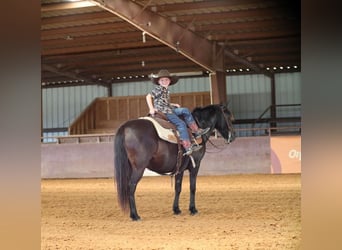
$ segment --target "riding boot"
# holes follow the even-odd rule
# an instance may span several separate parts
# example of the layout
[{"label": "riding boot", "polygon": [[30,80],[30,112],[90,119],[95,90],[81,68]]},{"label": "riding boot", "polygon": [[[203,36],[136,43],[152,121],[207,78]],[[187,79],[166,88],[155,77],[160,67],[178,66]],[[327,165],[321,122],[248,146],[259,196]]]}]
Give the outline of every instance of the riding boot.
[{"label": "riding boot", "polygon": [[202,148],[202,146],[197,144],[191,144],[189,140],[185,140],[181,141],[181,143],[184,149],[185,149],[185,153],[182,155],[191,155],[192,153],[193,152],[198,150]]},{"label": "riding boot", "polygon": [[200,138],[203,135],[207,133],[210,129],[210,127],[208,127],[204,129],[198,127],[196,123],[193,123],[189,125],[190,128],[196,139]]}]

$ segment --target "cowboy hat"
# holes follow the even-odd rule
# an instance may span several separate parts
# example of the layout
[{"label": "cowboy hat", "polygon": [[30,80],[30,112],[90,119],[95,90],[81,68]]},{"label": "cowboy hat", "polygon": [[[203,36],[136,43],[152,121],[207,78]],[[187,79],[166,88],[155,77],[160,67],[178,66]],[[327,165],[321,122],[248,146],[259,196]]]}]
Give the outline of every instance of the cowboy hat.
[{"label": "cowboy hat", "polygon": [[155,84],[159,84],[158,82],[160,78],[165,77],[169,78],[170,80],[170,84],[168,85],[172,85],[178,82],[179,77],[175,75],[171,75],[168,70],[163,69],[159,71],[157,75],[152,74],[151,77],[153,83]]}]

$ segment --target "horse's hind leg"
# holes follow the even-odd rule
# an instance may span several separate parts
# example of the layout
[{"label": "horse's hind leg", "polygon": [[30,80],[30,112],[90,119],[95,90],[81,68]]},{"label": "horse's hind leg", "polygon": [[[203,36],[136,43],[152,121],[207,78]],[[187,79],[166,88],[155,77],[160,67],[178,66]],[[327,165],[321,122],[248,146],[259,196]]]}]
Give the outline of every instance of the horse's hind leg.
[{"label": "horse's hind leg", "polygon": [[180,208],[179,207],[179,199],[182,187],[183,173],[185,172],[181,172],[177,174],[175,178],[176,181],[175,186],[175,195],[173,205],[173,210],[174,214],[180,214],[181,212]]},{"label": "horse's hind leg", "polygon": [[140,220],[140,217],[137,212],[135,200],[135,193],[137,185],[143,174],[144,170],[145,169],[140,170],[134,169],[131,176],[129,183],[129,192],[130,190],[129,197],[130,213],[130,217],[133,221],[137,221]]}]

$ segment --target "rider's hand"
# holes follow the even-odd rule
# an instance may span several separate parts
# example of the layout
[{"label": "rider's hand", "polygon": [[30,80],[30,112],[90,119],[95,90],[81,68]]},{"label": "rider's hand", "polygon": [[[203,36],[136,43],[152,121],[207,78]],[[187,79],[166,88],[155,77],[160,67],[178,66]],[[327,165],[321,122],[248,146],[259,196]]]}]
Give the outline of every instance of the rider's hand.
[{"label": "rider's hand", "polygon": [[154,116],[157,110],[155,109],[150,109],[149,112],[150,115],[153,116]]}]

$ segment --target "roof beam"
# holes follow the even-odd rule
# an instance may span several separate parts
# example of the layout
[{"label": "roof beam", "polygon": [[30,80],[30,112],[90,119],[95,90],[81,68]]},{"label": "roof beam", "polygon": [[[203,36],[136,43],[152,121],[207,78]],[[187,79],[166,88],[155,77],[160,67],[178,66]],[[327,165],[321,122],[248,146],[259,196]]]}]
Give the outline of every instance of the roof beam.
[{"label": "roof beam", "polygon": [[121,30],[126,28],[128,24],[123,22],[119,21],[121,22],[94,24],[77,26],[65,27],[61,28],[45,29],[42,26],[41,35],[42,40],[58,39],[59,38],[64,37],[71,34],[74,36],[83,36],[86,34],[96,34],[110,30]]},{"label": "roof beam", "polygon": [[[267,19],[271,18],[275,18],[279,19],[283,17],[288,17],[278,10],[281,8],[279,7],[272,7],[252,9],[240,10],[228,11],[228,10],[220,12],[202,13],[204,12],[195,13],[191,15],[182,15],[176,17],[177,22],[190,22],[195,19],[197,23],[205,22],[210,19],[214,20],[237,21],[248,18],[254,18],[252,19],[263,17]],[[159,12],[164,13],[169,13],[163,9],[158,10]],[[187,9],[184,6],[183,9]],[[192,10],[194,8],[188,8]]]},{"label": "roof beam", "polygon": [[251,69],[258,73],[263,73],[261,68],[254,64],[248,61],[248,60],[238,56],[232,52],[228,51],[230,50],[225,50],[225,55],[230,58],[234,60],[234,61],[242,64],[247,66]]},{"label": "roof beam", "polygon": [[[68,63],[78,62],[91,61],[94,63],[93,60],[98,59],[111,59],[123,56],[126,57],[140,56],[142,55],[147,56],[150,54],[152,55],[169,54],[171,49],[159,43],[161,46],[146,47],[128,48],[123,50],[117,49],[119,50],[105,51],[99,51],[84,53],[77,54],[73,54],[68,57]],[[60,62],[60,60],[65,60],[65,55],[53,55],[51,56],[46,56],[42,58],[43,62],[51,64],[52,63],[56,64]]]},{"label": "roof beam", "polygon": [[55,4],[51,4],[43,5],[41,8],[41,12],[53,11],[64,10],[72,9],[77,8],[82,8],[95,6],[95,4],[90,1],[78,1],[78,2],[60,3]]},{"label": "roof beam", "polygon": [[104,83],[95,82],[91,80],[73,73],[67,72],[63,72],[58,69],[58,68],[44,64],[42,66],[42,70],[48,71],[56,74],[61,76],[65,76],[65,77],[77,80],[82,80],[86,82],[87,83],[97,85],[99,85],[106,86],[102,84]]},{"label": "roof beam", "polygon": [[98,59],[95,65],[93,60],[85,60],[76,62],[68,61],[66,68],[79,68],[83,67],[88,66],[93,69],[109,66],[113,69],[114,68],[118,65],[131,64],[137,64],[141,66],[143,60],[145,64],[147,64],[151,62],[157,62],[161,63],[165,60],[167,61],[178,60],[182,61],[182,62],[186,60],[189,61],[188,59],[178,54],[174,53],[174,54],[161,53],[157,55],[146,55],[126,56],[122,55],[124,56],[117,57],[113,56],[112,58],[102,58],[104,59],[98,58]]},{"label": "roof beam", "polygon": [[154,1],[154,4],[156,4],[158,9],[159,10],[163,12],[176,12],[190,10],[208,10],[208,9],[220,7],[222,9],[234,9],[232,8],[244,5],[242,6],[250,6],[252,7],[256,5],[254,4],[260,4],[261,0],[228,0],[230,1],[224,0],[212,0],[208,1],[181,1],[178,3],[167,4],[159,3],[159,5],[158,6],[158,1]]},{"label": "roof beam", "polygon": [[216,61],[223,57],[216,55],[216,52],[222,52],[218,45],[196,34],[189,30],[182,27],[176,23],[153,12],[139,5],[131,1],[121,0],[94,0],[95,3],[102,8],[107,10],[123,19],[143,32],[164,44],[172,48],[178,52],[204,68],[212,72],[219,70],[223,72],[224,68],[218,68],[218,66],[223,64]]},{"label": "roof beam", "polygon": [[42,56],[61,55],[83,53],[93,52],[108,51],[122,49],[141,48],[146,47],[160,46],[160,43],[157,41],[150,41],[147,46],[147,44],[141,43],[141,47],[135,42],[129,42],[117,44],[100,44],[85,46],[72,47],[50,48],[46,48],[41,51]]}]

